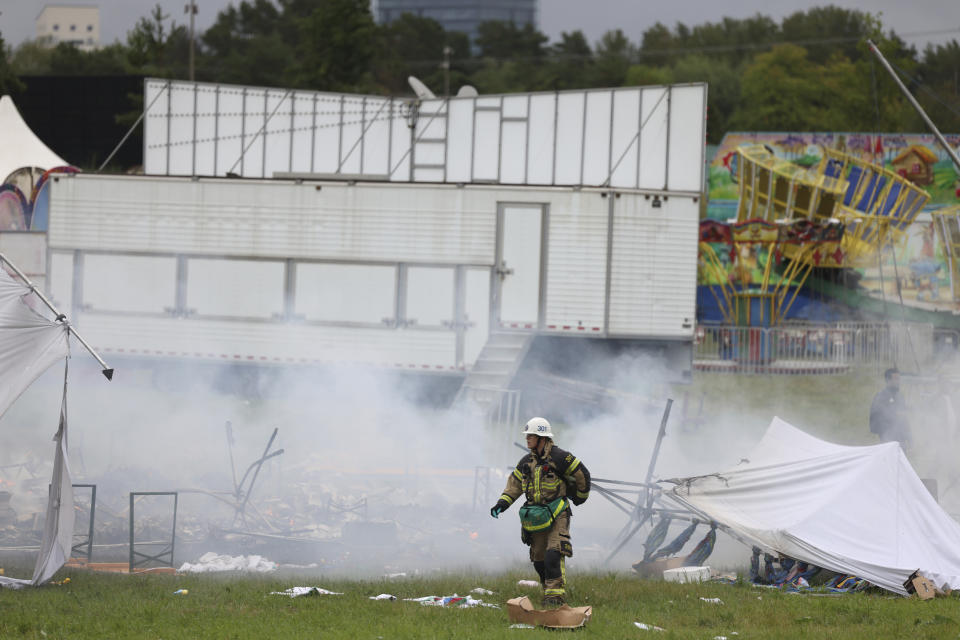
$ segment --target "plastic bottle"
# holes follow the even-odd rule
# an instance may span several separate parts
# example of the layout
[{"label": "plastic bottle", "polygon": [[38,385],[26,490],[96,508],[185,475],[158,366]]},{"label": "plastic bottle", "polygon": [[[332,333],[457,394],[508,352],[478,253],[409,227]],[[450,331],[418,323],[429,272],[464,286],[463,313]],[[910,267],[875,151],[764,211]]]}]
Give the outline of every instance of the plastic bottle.
[{"label": "plastic bottle", "polygon": [[179,589],[172,593],[175,595],[186,595],[190,592],[186,589]]}]

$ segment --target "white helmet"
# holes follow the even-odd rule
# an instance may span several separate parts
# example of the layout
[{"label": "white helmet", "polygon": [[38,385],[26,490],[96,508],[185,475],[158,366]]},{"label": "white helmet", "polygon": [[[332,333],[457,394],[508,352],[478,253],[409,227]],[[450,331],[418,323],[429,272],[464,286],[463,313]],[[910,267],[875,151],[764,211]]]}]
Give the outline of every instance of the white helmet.
[{"label": "white helmet", "polygon": [[534,435],[551,438],[553,437],[552,429],[550,423],[545,418],[539,417],[534,417],[527,422],[523,431],[523,435]]}]

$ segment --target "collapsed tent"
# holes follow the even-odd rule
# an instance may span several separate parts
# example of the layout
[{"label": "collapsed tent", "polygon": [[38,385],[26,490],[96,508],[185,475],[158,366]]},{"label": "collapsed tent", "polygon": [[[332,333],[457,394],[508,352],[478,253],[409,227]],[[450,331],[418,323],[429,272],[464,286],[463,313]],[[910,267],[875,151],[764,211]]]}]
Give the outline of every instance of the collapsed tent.
[{"label": "collapsed tent", "polygon": [[0,101],[0,135],[4,141],[0,147],[0,181],[5,182],[18,169],[26,167],[45,170],[68,164],[41,141],[25,122],[9,96],[1,96]]},{"label": "collapsed tent", "polygon": [[906,595],[903,584],[916,569],[939,587],[960,588],[960,527],[934,500],[895,442],[869,446],[843,446],[829,443],[804,433],[779,418],[774,418],[762,439],[742,463],[722,473],[679,479],[671,495],[690,509],[726,527],[750,543],[837,572],[858,576],[887,590]]},{"label": "collapsed tent", "polygon": [[[0,260],[0,417],[4,414],[20,394],[44,371],[54,363],[68,356],[68,340],[69,326],[63,322],[48,320],[28,306],[24,299],[32,292],[30,288],[17,282],[3,269]],[[66,455],[66,383],[65,379],[59,427],[54,438],[56,445],[54,466],[41,549],[31,580],[0,576],[0,586],[16,588],[29,584],[39,584],[48,580],[64,563],[70,554],[74,519],[72,486]]]}]

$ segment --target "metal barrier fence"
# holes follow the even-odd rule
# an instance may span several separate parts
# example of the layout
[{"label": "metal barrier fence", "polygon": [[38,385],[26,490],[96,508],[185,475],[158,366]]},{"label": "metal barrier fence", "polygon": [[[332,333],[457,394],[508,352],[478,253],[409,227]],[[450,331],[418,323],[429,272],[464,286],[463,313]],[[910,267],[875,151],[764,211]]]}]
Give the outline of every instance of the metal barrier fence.
[{"label": "metal barrier fence", "polygon": [[935,351],[935,333],[932,323],[877,323],[844,322],[827,324],[789,323],[769,328],[720,325],[698,325],[694,341],[694,367],[703,371],[725,371],[750,374],[843,373],[852,368],[873,368],[878,371],[894,365],[904,371],[919,372],[932,362]]}]

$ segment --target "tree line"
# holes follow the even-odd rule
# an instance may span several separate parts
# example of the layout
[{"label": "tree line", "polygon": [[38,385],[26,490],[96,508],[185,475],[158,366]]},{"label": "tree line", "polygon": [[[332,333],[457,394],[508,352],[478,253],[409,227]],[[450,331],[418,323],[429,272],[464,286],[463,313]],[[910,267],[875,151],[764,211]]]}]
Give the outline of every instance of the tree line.
[{"label": "tree line", "polygon": [[[555,43],[533,27],[503,22],[484,22],[472,44],[466,34],[448,31],[432,19],[407,14],[387,25],[376,24],[366,0],[244,0],[221,11],[212,26],[195,36],[195,78],[200,81],[395,95],[410,94],[407,77],[415,74],[439,95],[469,83],[481,93],[496,93],[696,82],[708,82],[708,141],[717,143],[726,131],[924,131],[923,123],[867,48],[866,39],[874,40],[942,131],[960,133],[960,44],[956,39],[918,51],[868,12],[827,6],[796,12],[778,22],[763,15],[691,26],[655,24],[644,31],[638,43],[630,40],[622,29],[610,30],[592,45],[581,31],[564,32]],[[11,50],[0,36],[0,92],[23,91],[25,77],[37,75],[98,75],[131,74],[186,79],[189,73],[190,33],[157,6],[128,32],[126,39],[87,53],[63,43],[52,49],[30,40]]]}]

